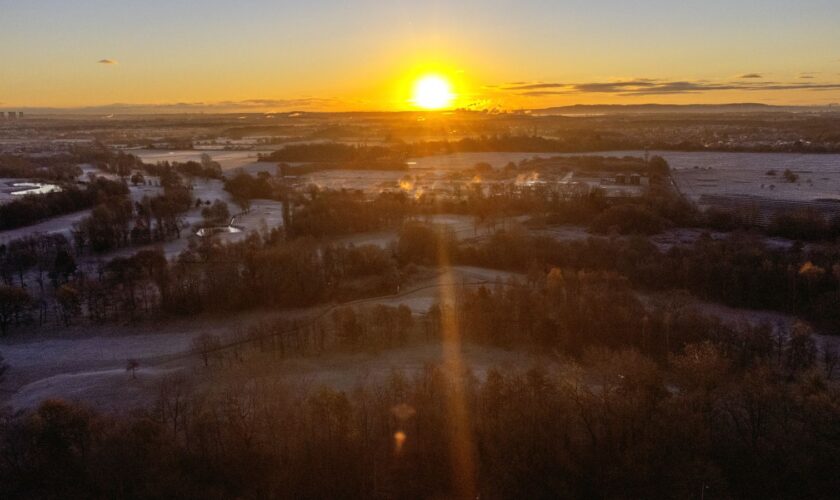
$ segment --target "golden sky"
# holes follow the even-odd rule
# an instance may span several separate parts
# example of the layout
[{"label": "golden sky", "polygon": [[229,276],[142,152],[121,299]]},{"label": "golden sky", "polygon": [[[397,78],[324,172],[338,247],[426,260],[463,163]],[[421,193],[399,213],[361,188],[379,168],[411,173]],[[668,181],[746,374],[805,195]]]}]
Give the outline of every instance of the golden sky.
[{"label": "golden sky", "polygon": [[177,108],[262,110],[385,110],[412,109],[411,89],[417,78],[433,72],[451,81],[457,107],[514,109],[590,103],[695,103],[762,102],[772,104],[826,104],[840,101],[840,13],[835,0],[711,0],[690,5],[674,1],[548,0],[439,2],[313,0],[308,2],[256,0],[238,2],[177,0],[136,2],[31,0],[0,0],[0,107],[85,107],[123,103]]}]

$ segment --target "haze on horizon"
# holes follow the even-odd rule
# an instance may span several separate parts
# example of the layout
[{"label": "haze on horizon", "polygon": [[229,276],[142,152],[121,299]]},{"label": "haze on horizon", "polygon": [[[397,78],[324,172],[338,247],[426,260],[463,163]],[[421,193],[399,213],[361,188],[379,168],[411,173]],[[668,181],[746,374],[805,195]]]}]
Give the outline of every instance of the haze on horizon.
[{"label": "haze on horizon", "polygon": [[452,85],[455,108],[514,109],[576,104],[701,103],[758,102],[781,105],[813,105],[840,102],[840,38],[836,33],[840,14],[833,0],[716,0],[693,4],[659,0],[631,3],[614,0],[519,0],[448,2],[395,2],[314,0],[310,2],[255,0],[241,2],[169,0],[130,3],[95,0],[73,2],[0,0],[0,107],[43,108],[95,107],[119,103],[165,107],[181,102],[179,109],[278,111],[292,109],[328,111],[413,109],[411,85],[426,74],[443,75]]}]

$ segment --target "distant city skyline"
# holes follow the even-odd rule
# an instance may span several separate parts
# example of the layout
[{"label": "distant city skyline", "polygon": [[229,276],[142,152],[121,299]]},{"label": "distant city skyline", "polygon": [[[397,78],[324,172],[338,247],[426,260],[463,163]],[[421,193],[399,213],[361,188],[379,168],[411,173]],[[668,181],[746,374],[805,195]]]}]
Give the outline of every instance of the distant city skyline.
[{"label": "distant city skyline", "polygon": [[413,109],[410,86],[423,75],[440,74],[453,83],[454,107],[481,109],[516,109],[581,104],[700,103],[758,102],[777,105],[823,105],[840,101],[840,13],[834,0],[712,0],[691,5],[661,0],[630,3],[617,0],[514,1],[396,2],[314,0],[307,3],[260,0],[238,2],[173,0],[132,3],[92,0],[72,2],[0,0],[0,109],[100,107],[120,102],[149,109],[267,111],[301,110],[328,111]]}]

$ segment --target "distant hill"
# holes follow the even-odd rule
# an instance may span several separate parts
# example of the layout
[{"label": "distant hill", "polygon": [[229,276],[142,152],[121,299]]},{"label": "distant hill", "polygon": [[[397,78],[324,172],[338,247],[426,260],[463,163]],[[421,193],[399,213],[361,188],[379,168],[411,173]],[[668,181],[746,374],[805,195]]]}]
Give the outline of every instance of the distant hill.
[{"label": "distant hill", "polygon": [[[32,115],[47,116],[51,115],[72,116],[117,116],[126,117],[142,115],[194,115],[199,116],[236,114],[243,116],[252,115],[261,116],[266,114],[272,105],[253,104],[249,101],[244,104],[240,102],[205,103],[134,104],[118,103],[103,105],[61,108],[53,107],[4,107],[10,111],[23,111],[27,117]],[[733,103],[731,104],[692,104],[684,105],[664,104],[610,105],[599,104],[593,105],[574,105],[512,111],[514,113],[526,113],[536,115],[596,115],[619,114],[688,113],[746,113],[769,112],[783,113],[798,112],[820,113],[825,112],[840,112],[840,106],[777,106],[759,103]],[[424,114],[424,111],[321,111],[304,107],[288,107],[300,104],[295,102],[290,104],[280,105],[271,113],[284,114],[306,114],[312,116],[340,115],[347,117],[361,117]],[[474,111],[458,110],[451,113],[471,113]]]},{"label": "distant hill", "polygon": [[561,115],[623,114],[666,113],[742,113],[765,112],[816,112],[839,111],[837,107],[825,106],[777,106],[759,103],[732,103],[730,104],[693,104],[685,105],[663,104],[615,105],[572,105],[529,110],[532,114]]}]

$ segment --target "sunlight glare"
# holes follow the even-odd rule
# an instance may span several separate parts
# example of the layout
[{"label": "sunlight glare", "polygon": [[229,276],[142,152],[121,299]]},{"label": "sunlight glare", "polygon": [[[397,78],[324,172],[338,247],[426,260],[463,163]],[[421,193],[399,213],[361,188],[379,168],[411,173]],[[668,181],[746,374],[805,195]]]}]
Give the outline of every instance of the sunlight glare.
[{"label": "sunlight glare", "polygon": [[412,96],[412,102],[417,106],[429,110],[437,110],[451,107],[455,97],[450,82],[445,78],[438,75],[428,75],[419,79],[414,86]]}]

